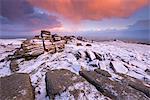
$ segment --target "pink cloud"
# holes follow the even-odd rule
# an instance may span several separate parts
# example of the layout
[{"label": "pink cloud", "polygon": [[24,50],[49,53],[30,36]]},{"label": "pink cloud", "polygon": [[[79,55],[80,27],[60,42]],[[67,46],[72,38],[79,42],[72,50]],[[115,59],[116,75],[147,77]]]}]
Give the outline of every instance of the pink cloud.
[{"label": "pink cloud", "polygon": [[35,6],[46,10],[51,13],[51,12],[56,13],[61,15],[65,18],[75,21],[86,20],[101,20],[105,18],[115,18],[113,17],[121,18],[128,17],[142,7],[148,4],[148,0],[28,0],[30,3],[31,4]]}]

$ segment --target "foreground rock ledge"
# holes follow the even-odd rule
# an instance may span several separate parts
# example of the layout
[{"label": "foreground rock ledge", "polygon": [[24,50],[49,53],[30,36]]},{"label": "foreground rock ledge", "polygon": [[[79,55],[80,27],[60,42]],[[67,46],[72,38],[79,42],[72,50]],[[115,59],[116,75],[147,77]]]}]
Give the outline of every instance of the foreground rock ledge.
[{"label": "foreground rock ledge", "polygon": [[[74,85],[72,84],[78,82],[83,81],[85,80],[81,79],[83,78],[79,76],[77,77],[77,75],[73,73],[68,70],[63,69],[59,69],[57,70],[53,70],[46,73],[46,86],[47,92],[50,98],[54,98],[54,96],[59,94],[66,90],[69,86]],[[73,78],[77,78],[76,79],[73,80]]]},{"label": "foreground rock ledge", "polygon": [[111,99],[116,100],[149,100],[149,98],[143,93],[137,90],[132,88],[129,86],[122,84],[119,83],[115,81],[110,80],[109,78],[97,73],[98,72],[92,71],[80,71],[80,75],[82,76],[88,81],[92,84],[101,92],[105,95],[110,97]]},{"label": "foreground rock ledge", "polygon": [[57,70],[53,70],[46,73],[46,85],[47,93],[50,99],[51,100],[56,99],[60,100],[64,100],[64,96],[65,94],[65,99],[68,100],[87,100],[87,97],[90,100],[99,100],[103,98],[105,100],[109,100],[108,97],[104,97],[95,87],[88,82],[82,77],[71,72],[71,71],[64,69],[55,69]]},{"label": "foreground rock ledge", "polygon": [[8,76],[0,78],[0,99],[3,100],[34,100],[34,96],[33,91],[31,84],[29,75],[24,73],[15,73],[15,74]]}]

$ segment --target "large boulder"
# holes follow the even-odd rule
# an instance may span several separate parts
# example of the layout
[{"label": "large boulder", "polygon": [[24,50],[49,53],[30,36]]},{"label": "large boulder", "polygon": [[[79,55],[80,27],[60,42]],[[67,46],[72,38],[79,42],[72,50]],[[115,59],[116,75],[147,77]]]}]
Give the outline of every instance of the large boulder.
[{"label": "large boulder", "polygon": [[92,71],[80,71],[80,75],[82,76],[88,81],[92,84],[101,92],[105,95],[110,97],[111,99],[116,100],[149,100],[149,99],[146,95],[139,91],[128,86],[124,84],[121,84],[118,82],[110,80],[109,78],[97,73],[98,72]]},{"label": "large boulder", "polygon": [[22,73],[16,73],[9,76],[3,77],[0,78],[0,90],[1,100],[34,100],[34,95],[32,87],[30,80],[30,78],[28,74]]},{"label": "large boulder", "polygon": [[137,90],[141,91],[142,92],[149,97],[150,97],[150,87],[145,85],[144,84],[141,80],[137,79],[127,75],[123,74],[118,74],[123,77],[122,82],[126,82],[126,84]]},{"label": "large boulder", "polygon": [[83,81],[82,77],[79,77],[75,80],[71,80],[74,78],[72,77],[77,77],[76,74],[73,73],[68,70],[62,69],[58,70],[56,70],[48,71],[46,74],[46,80],[45,78],[46,82],[46,86],[47,92],[49,96],[53,96],[59,94],[64,91],[70,86],[74,84],[73,83],[81,81]]},{"label": "large boulder", "polygon": [[50,98],[51,99],[55,99],[64,100],[64,96],[65,96],[65,100],[85,100],[87,98],[90,100],[98,100],[102,98],[105,99],[103,98],[107,98],[109,97],[104,97],[96,88],[85,80],[85,79],[78,75],[71,72],[71,71],[64,69],[55,69],[57,70],[53,70],[46,73],[46,87],[47,93]]}]

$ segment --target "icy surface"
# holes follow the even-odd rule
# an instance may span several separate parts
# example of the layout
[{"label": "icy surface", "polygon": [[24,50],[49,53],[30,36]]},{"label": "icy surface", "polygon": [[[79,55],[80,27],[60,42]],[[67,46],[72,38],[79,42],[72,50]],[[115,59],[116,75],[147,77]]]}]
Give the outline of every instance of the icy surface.
[{"label": "icy surface", "polygon": [[[35,99],[38,100],[49,100],[49,99],[46,95],[45,78],[45,74],[48,70],[57,69],[67,69],[74,73],[79,75],[79,71],[82,70],[93,70],[97,68],[102,68],[100,69],[106,70],[111,73],[113,73],[113,71],[110,67],[110,63],[112,59],[119,62],[115,62],[115,68],[118,72],[126,74],[139,79],[143,81],[144,83],[144,79],[148,79],[147,83],[150,84],[150,77],[145,71],[145,69],[150,69],[150,46],[148,45],[137,44],[120,42],[121,41],[109,42],[91,42],[89,43],[93,46],[86,46],[86,44],[90,42],[85,42],[74,39],[64,46],[66,47],[65,48],[63,52],[61,52],[53,54],[46,52],[38,57],[38,58],[27,61],[23,59],[18,60],[19,64],[19,71],[17,71],[17,73],[21,72],[30,74],[32,84],[35,89]],[[16,49],[16,48],[20,47],[22,40],[6,40],[0,39],[0,60],[4,59],[6,57],[11,54],[13,54]],[[12,74],[12,73],[9,65],[10,61],[4,61],[0,62],[0,77],[4,77],[4,76]],[[75,99],[73,95],[69,97],[67,97],[70,93],[66,91],[59,96],[56,96],[56,100],[71,100],[69,99],[73,100]],[[92,99],[95,93],[97,93],[95,88],[91,86],[89,86],[93,92],[89,94],[87,94],[84,98],[88,97],[88,98]],[[102,56],[102,60],[97,60],[94,54],[94,51]],[[75,88],[79,89],[84,84],[82,83],[78,84],[76,84],[72,87],[69,88]],[[88,61],[90,60],[86,58],[85,50],[90,56],[92,61]],[[80,52],[81,56],[78,60],[75,55],[78,52]],[[98,95],[98,99],[104,99],[103,95],[99,96]],[[83,46],[77,46],[76,43],[80,43],[78,42],[82,43]],[[79,97],[80,100],[83,95],[86,95],[81,93]],[[118,77],[114,75],[116,74],[112,74],[112,77]],[[34,40],[36,42],[40,42],[35,40]]]}]

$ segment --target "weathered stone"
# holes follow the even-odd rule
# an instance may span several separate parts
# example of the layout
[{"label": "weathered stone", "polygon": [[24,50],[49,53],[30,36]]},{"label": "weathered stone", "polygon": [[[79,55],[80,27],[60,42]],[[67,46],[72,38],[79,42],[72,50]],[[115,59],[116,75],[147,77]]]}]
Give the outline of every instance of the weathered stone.
[{"label": "weathered stone", "polygon": [[93,46],[90,44],[86,44],[86,46]]},{"label": "weathered stone", "polygon": [[0,78],[0,97],[1,95],[0,99],[3,100],[34,100],[34,96],[33,91],[31,84],[29,75],[24,73],[16,73],[14,74],[9,76],[3,77]]},{"label": "weathered stone", "polygon": [[[57,70],[53,70],[46,73],[46,77],[45,82],[46,80],[46,87],[47,93],[51,99],[52,98],[54,97],[54,96],[59,94],[66,90],[67,88],[77,82],[81,82],[85,80],[80,76],[77,76],[77,75],[73,73],[68,70],[63,69],[59,69]],[[72,79],[74,78],[76,77],[76,79]]]},{"label": "weathered stone", "polygon": [[[26,40],[21,44],[21,48],[19,48],[19,49],[15,51],[14,55],[12,55],[8,57],[7,56],[8,60],[10,60],[24,58],[26,60],[30,60],[35,58],[44,53],[45,51],[54,54],[52,53],[61,52],[64,50],[65,46],[66,40],[62,40],[61,38],[63,37],[57,35],[53,35],[53,39],[51,33],[48,31],[42,30],[41,32],[41,38],[37,38],[40,37],[40,36],[36,36],[35,38]],[[55,40],[57,41],[52,41]]]},{"label": "weathered stone", "polygon": [[91,61],[95,59],[96,59],[96,58],[93,52],[89,50],[87,50],[86,52],[85,50],[86,58],[90,60],[88,61]]},{"label": "weathered stone", "polygon": [[65,45],[63,44],[59,45],[57,45],[56,48],[57,53],[58,52],[62,52],[64,49]]},{"label": "weathered stone", "polygon": [[101,61],[103,60],[102,57],[102,55],[98,53],[94,52],[93,52],[96,58],[97,59]]},{"label": "weathered stone", "polygon": [[82,43],[77,43],[77,46],[82,46]]},{"label": "weathered stone", "polygon": [[18,71],[19,69],[18,62],[16,60],[12,60],[10,63],[10,68],[12,72]]},{"label": "weathered stone", "polygon": [[54,39],[54,41],[60,41],[61,39],[61,37],[59,36],[55,36]]},{"label": "weathered stone", "polygon": [[38,50],[31,52],[31,56],[36,57],[44,53],[44,50]]},{"label": "weathered stone", "polygon": [[118,74],[123,77],[122,82],[126,82],[126,84],[127,84],[133,88],[142,92],[149,97],[150,97],[150,87],[147,86],[143,84],[143,82],[137,79],[127,75],[123,74]]},{"label": "weathered stone", "polygon": [[81,54],[82,53],[78,52],[74,54],[77,60],[81,58]]},{"label": "weathered stone", "polygon": [[145,71],[149,76],[150,74],[150,69],[146,69]]},{"label": "weathered stone", "polygon": [[40,38],[39,35],[36,35],[36,37],[35,35],[33,39],[39,39]]},{"label": "weathered stone", "polygon": [[107,77],[111,77],[111,73],[110,75],[107,71],[100,69],[96,69],[93,71],[95,71],[100,74]]},{"label": "weathered stone", "polygon": [[97,73],[94,71],[81,71],[79,72],[81,76],[82,76],[88,81],[92,84],[101,92],[105,95],[110,97],[111,99],[116,100],[149,100],[149,99],[146,95],[139,91],[137,91],[137,90],[125,85],[124,87],[124,84],[121,84],[115,81],[113,81],[106,77],[102,75]]}]

